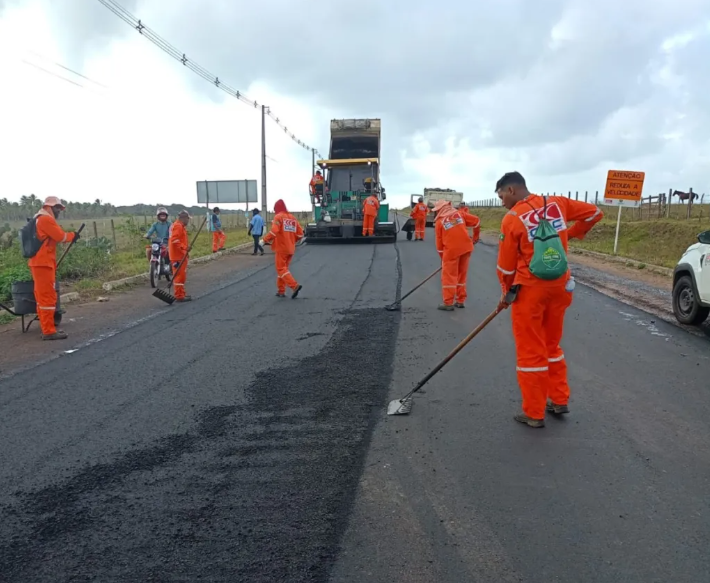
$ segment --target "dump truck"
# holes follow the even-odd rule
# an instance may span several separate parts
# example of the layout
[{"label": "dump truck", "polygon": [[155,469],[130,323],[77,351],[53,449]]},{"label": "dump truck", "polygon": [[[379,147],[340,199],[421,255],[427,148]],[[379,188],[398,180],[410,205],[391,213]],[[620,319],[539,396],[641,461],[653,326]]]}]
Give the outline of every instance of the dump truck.
[{"label": "dump truck", "polygon": [[[333,119],[330,125],[331,140],[328,159],[317,160],[317,164],[324,176],[324,182],[315,192],[310,194],[313,210],[313,221],[306,225],[305,238],[307,243],[334,242],[359,239],[363,240],[396,242],[397,230],[395,223],[391,220],[385,190],[380,181],[381,119]],[[376,219],[374,236],[362,237],[364,199],[375,193],[380,201],[380,209]]]},{"label": "dump truck", "polygon": [[[419,198],[423,197],[425,203],[431,209],[438,200],[446,200],[451,202],[452,206],[456,207],[463,202],[463,194],[452,189],[430,188],[425,188],[423,195],[419,194],[411,194],[410,208],[415,208]],[[407,240],[412,240],[415,227],[414,219],[408,218],[401,230],[406,233]],[[426,223],[427,227],[434,227],[435,216],[433,212],[429,212],[427,216]]]}]

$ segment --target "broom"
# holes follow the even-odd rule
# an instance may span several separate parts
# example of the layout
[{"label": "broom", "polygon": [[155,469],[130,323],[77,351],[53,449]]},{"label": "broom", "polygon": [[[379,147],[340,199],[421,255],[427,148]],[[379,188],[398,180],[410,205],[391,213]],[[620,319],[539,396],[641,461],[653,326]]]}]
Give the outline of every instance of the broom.
[{"label": "broom", "polygon": [[[152,295],[170,305],[174,303],[177,299],[169,293],[174,282],[175,276],[173,276],[166,289],[157,288]],[[189,246],[187,251],[179,263],[177,268],[174,273],[177,274],[187,258],[208,218],[205,217],[190,245]]]},{"label": "broom", "polygon": [[[387,415],[406,415],[410,413],[413,406],[413,394],[418,391],[433,377],[451,360],[501,312],[501,308],[497,307],[494,311],[465,338],[433,369],[408,393],[402,398],[391,401],[388,405]],[[508,304],[512,304],[518,296],[519,285],[513,285],[504,298]]]},{"label": "broom", "polygon": [[412,289],[398,300],[392,304],[385,307],[386,310],[391,311],[400,311],[402,301],[413,293],[425,283],[433,277],[443,269],[440,266],[437,270],[432,273]]}]

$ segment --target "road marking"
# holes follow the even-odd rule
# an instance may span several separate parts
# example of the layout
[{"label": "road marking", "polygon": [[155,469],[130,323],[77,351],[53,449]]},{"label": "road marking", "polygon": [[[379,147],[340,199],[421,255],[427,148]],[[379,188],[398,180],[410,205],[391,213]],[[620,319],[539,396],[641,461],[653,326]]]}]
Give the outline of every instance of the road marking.
[{"label": "road marking", "polygon": [[650,321],[639,318],[632,314],[626,313],[628,312],[618,311],[624,317],[625,321],[629,321],[633,322],[637,325],[646,328],[651,334],[651,335],[663,338],[667,341],[673,336],[660,332],[659,330],[652,321]]}]

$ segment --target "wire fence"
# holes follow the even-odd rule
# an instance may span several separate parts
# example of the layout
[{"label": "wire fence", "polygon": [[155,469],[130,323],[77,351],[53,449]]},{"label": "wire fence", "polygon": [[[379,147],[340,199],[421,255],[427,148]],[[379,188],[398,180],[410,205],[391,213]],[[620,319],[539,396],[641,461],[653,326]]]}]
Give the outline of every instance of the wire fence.
[{"label": "wire fence", "polygon": [[[702,221],[705,219],[710,220],[710,195],[695,193],[691,187],[687,193],[671,189],[667,192],[643,197],[638,207],[622,207],[622,220],[629,221],[657,220],[661,219],[694,220]],[[599,191],[569,191],[565,192],[539,193],[545,196],[562,196],[572,199],[603,205],[604,193]],[[503,205],[498,197],[488,199],[472,201],[466,205],[475,208],[499,208]]]}]

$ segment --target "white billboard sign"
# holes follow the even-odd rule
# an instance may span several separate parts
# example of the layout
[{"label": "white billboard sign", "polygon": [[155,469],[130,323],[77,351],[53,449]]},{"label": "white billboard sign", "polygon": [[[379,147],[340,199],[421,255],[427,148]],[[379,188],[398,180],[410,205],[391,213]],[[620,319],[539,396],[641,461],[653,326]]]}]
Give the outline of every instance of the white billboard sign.
[{"label": "white billboard sign", "polygon": [[258,203],[257,180],[229,180],[227,181],[199,181],[196,183],[197,187],[197,200],[198,204],[209,204],[213,205],[222,204],[233,204]]}]

